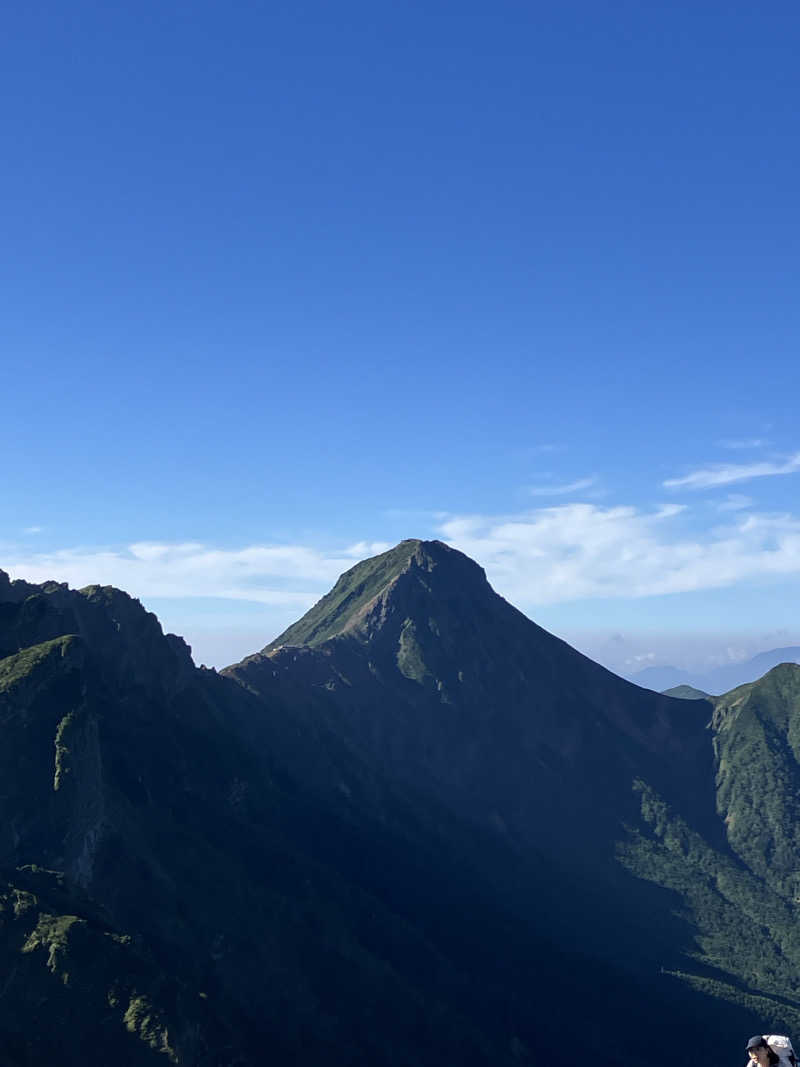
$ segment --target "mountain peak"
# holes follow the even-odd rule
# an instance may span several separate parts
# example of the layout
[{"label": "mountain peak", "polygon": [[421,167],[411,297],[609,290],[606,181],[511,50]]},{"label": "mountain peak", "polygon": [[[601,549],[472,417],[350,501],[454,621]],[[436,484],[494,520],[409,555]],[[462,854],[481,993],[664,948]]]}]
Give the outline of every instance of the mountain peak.
[{"label": "mountain peak", "polygon": [[306,614],[262,650],[266,653],[285,645],[316,646],[353,628],[373,603],[387,594],[403,575],[415,570],[429,573],[441,567],[452,573],[455,580],[487,582],[482,568],[462,553],[437,540],[405,539],[388,551],[359,562],[340,576],[333,588],[314,605]]}]

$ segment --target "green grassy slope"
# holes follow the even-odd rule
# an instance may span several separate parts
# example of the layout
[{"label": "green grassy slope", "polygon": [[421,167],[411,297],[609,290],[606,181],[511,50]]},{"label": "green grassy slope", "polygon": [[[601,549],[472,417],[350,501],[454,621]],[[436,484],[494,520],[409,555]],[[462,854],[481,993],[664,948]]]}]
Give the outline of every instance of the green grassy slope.
[{"label": "green grassy slope", "polygon": [[765,677],[713,700],[713,746],[715,755],[717,812],[726,832],[724,847],[714,847],[649,788],[639,785],[644,826],[633,830],[620,850],[622,861],[636,874],[677,892],[695,930],[694,969],[687,966],[683,977],[701,990],[760,1011],[768,1029],[800,1030],[800,828],[798,802],[800,795],[800,666],[787,664],[773,669]]},{"label": "green grassy slope", "polygon": [[305,645],[314,646],[344,631],[363,608],[389,585],[406,566],[421,542],[407,539],[389,551],[358,564],[340,576],[334,587],[297,622],[291,626],[266,647],[265,652],[285,645]]},{"label": "green grassy slope", "polygon": [[0,956],[4,964],[0,988],[0,1061],[7,1067],[40,1067],[45,1064],[124,1063],[134,1067],[150,1067],[185,1062],[199,1050],[193,1038],[205,1009],[198,993],[181,985],[165,974],[139,939],[117,933],[86,898],[70,889],[63,875],[33,867],[25,867],[0,877]]}]

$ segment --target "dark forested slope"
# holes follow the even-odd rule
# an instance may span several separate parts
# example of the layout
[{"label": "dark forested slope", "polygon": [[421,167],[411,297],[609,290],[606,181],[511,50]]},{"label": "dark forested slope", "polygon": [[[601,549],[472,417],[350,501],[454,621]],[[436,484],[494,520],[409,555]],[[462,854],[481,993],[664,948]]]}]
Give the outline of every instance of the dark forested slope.
[{"label": "dark forested slope", "polygon": [[[794,1020],[793,746],[798,700],[791,672],[775,687],[716,704],[671,700],[624,683],[541,630],[492,592],[478,566],[439,543],[407,542],[347,573],[327,597],[271,647],[221,675],[193,667],[188,648],[126,594],[108,588],[12,583],[0,571],[0,1062],[11,1067],[170,1063],[248,1067],[252,1064],[490,1065],[534,1062],[544,1036],[570,1033],[570,1058],[591,1055],[598,1064],[661,1064],[675,1055],[666,1038],[678,1027],[703,1055],[738,1047],[742,1031]],[[765,779],[747,777],[754,758],[775,769],[760,812],[754,799]],[[751,954],[764,927],[773,945],[756,973]],[[609,1020],[625,1019],[625,1048],[608,1041]],[[747,821],[770,828],[753,843]]]},{"label": "dark forested slope", "polygon": [[[386,554],[353,567],[309,613],[264,650],[228,671],[251,689],[300,708],[296,690],[312,681],[314,718],[329,723],[385,772],[502,836],[524,855],[538,854],[559,887],[556,902],[538,896],[565,944],[571,935],[592,952],[644,973],[653,965],[707,991],[792,1026],[799,938],[790,929],[799,895],[800,839],[796,839],[795,732],[800,736],[800,667],[785,664],[756,684],[714,700],[675,700],[625,683],[535,625],[491,590],[479,566],[439,542],[407,541]],[[718,894],[729,882],[750,887],[735,916]],[[703,895],[684,869],[697,848],[702,850]],[[751,956],[766,933],[763,961],[755,967]],[[643,882],[671,892],[648,895]],[[730,755],[752,750],[753,760]]]},{"label": "dark forested slope", "polygon": [[491,589],[480,566],[439,542],[408,542],[347,572],[323,600],[265,650],[224,672],[264,699],[280,703],[343,737],[374,767],[483,827],[491,828],[520,850],[546,852],[550,862],[569,868],[593,866],[595,878],[618,879],[612,848],[622,818],[635,819],[639,809],[630,784],[636,774],[657,786],[679,810],[703,814],[709,833],[720,832],[713,814],[713,754],[707,738],[710,713],[705,705],[673,700],[626,683],[532,623]]}]

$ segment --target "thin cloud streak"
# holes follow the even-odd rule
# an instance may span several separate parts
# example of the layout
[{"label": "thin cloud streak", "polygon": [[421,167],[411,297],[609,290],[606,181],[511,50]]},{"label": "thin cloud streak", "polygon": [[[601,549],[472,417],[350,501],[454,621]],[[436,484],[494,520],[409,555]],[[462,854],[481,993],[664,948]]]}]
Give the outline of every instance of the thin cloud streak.
[{"label": "thin cloud streak", "polygon": [[736,493],[729,494],[725,501],[720,502],[716,506],[718,511],[724,512],[739,511],[753,506],[755,502],[754,499],[743,494]]},{"label": "thin cloud streak", "polygon": [[93,584],[114,585],[142,599],[212,597],[234,600],[246,600],[274,606],[293,606],[301,613],[326,591],[341,573],[353,566],[358,559],[385,550],[386,543],[364,541],[350,546],[339,552],[328,554],[302,546],[288,545],[253,545],[238,549],[222,549],[196,542],[177,543],[138,542],[123,548],[67,548],[45,553],[17,553],[7,556],[2,565],[13,577],[38,582],[54,579],[78,588]]},{"label": "thin cloud streak", "polygon": [[563,451],[564,446],[556,443],[544,443],[531,447],[529,450],[530,454],[544,454]]},{"label": "thin cloud streak", "polygon": [[527,493],[532,496],[555,496],[566,495],[587,489],[595,485],[596,478],[584,478],[565,484],[550,486],[540,486],[528,487]]},{"label": "thin cloud streak", "polygon": [[765,461],[746,464],[725,464],[715,465],[695,471],[683,477],[670,479],[663,482],[665,488],[673,489],[677,488],[698,489],[717,487],[757,478],[791,474],[800,471],[800,451],[782,462],[771,462]]},{"label": "thin cloud streak", "polygon": [[733,450],[742,450],[762,448],[768,446],[770,442],[766,439],[762,438],[745,438],[743,439],[728,439],[718,442],[721,447]]}]

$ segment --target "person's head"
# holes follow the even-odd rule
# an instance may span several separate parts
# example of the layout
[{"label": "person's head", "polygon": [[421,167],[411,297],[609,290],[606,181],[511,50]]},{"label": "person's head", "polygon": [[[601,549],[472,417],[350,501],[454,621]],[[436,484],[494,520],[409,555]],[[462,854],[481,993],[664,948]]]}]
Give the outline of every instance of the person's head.
[{"label": "person's head", "polygon": [[746,1047],[750,1060],[753,1064],[757,1064],[761,1067],[770,1067],[779,1061],[779,1057],[770,1049],[762,1035],[756,1035],[749,1040]]}]

